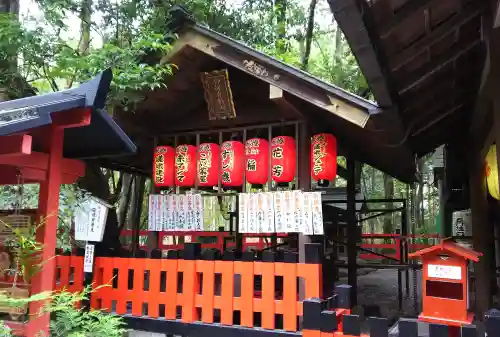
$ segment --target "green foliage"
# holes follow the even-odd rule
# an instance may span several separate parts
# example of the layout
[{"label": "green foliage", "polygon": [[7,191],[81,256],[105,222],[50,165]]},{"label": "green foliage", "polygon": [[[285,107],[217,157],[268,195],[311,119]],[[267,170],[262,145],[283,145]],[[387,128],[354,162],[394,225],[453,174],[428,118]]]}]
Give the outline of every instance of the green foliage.
[{"label": "green foliage", "polygon": [[50,328],[52,337],[86,337],[90,336],[101,337],[122,337],[125,332],[123,320],[120,317],[95,310],[88,311],[76,308],[76,304],[88,299],[91,288],[87,287],[82,293],[73,293],[64,291],[56,294],[49,303],[44,310],[49,313],[53,317]]}]

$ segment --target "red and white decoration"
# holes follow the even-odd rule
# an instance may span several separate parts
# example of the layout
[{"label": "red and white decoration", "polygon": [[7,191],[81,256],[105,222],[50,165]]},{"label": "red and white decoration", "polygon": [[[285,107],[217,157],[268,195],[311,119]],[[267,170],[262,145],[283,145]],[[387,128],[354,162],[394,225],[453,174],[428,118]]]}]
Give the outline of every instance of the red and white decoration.
[{"label": "red and white decoration", "polygon": [[294,138],[287,136],[280,136],[272,139],[271,144],[271,167],[272,179],[277,183],[288,183],[294,180],[296,172],[296,165],[297,161],[296,156],[296,143]]},{"label": "red and white decoration", "polygon": [[175,148],[168,146],[157,146],[154,153],[153,168],[153,179],[155,186],[160,187],[174,187],[174,174]]},{"label": "red and white decoration", "polygon": [[269,166],[269,144],[267,140],[258,138],[254,138],[247,140],[245,147],[246,163],[246,179],[248,183],[255,185],[259,185],[266,184],[268,180]]},{"label": "red and white decoration", "polygon": [[227,141],[222,144],[221,149],[221,164],[222,166],[220,174],[221,174],[221,185],[228,187],[238,187],[243,185],[244,167],[245,160],[244,151],[244,146],[242,142],[236,141]]},{"label": "red and white decoration", "polygon": [[197,180],[198,186],[203,187],[212,187],[218,185],[219,169],[219,162],[220,150],[219,145],[212,143],[204,143],[199,145],[198,149],[197,158]]},{"label": "red and white decoration", "polygon": [[335,180],[337,168],[337,143],[336,139],[333,135],[325,133],[313,135],[311,145],[311,177],[317,181],[330,181]]},{"label": "red and white decoration", "polygon": [[196,147],[189,145],[181,145],[176,148],[175,165],[175,182],[176,186],[183,187],[190,187],[194,186],[195,182],[196,172]]}]

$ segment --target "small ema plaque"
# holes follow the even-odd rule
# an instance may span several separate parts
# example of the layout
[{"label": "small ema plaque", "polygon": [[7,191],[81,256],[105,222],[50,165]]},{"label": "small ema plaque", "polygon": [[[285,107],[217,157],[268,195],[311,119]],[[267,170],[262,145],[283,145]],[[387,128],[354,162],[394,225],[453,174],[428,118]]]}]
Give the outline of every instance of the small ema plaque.
[{"label": "small ema plaque", "polygon": [[203,84],[205,95],[205,100],[207,103],[209,115],[209,120],[234,119],[236,116],[230,84],[227,69],[223,69],[223,70],[201,73],[201,80]]}]

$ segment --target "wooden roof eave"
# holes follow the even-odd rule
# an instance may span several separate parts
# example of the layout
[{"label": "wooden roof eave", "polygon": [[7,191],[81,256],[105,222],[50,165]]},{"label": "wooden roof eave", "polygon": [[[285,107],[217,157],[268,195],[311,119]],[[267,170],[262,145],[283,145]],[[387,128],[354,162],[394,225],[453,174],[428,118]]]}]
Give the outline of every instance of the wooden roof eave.
[{"label": "wooden roof eave", "polygon": [[370,115],[380,111],[376,104],[348,92],[338,87],[330,85],[306,73],[277,60],[198,24],[185,26],[180,33],[179,39],[175,42],[171,51],[163,58],[162,63],[175,59],[179,52],[188,46],[236,68],[288,93],[325,110],[362,128],[366,126]]},{"label": "wooden roof eave", "polygon": [[370,12],[366,0],[328,0],[329,5],[336,21],[346,37],[350,47],[367,82],[376,100],[381,108],[370,116],[377,124],[387,128],[390,135],[390,140],[393,145],[402,147],[409,154],[413,153],[406,142],[407,133],[399,116],[397,96],[388,80],[389,76],[388,68],[384,63],[384,58],[373,44],[378,38],[368,26],[364,22],[369,19],[365,14]]}]

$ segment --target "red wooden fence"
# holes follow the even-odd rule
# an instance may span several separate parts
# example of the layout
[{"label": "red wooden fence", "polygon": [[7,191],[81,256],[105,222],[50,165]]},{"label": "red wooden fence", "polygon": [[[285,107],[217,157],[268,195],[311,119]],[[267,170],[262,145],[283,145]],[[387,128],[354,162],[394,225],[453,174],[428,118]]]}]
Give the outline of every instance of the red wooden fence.
[{"label": "red wooden fence", "polygon": [[[94,260],[94,285],[99,286],[107,283],[111,286],[98,288],[91,296],[91,308],[109,311],[114,307],[117,314],[128,314],[143,316],[147,310],[147,315],[154,318],[162,317],[175,320],[180,310],[182,322],[200,321],[206,323],[213,323],[215,310],[220,311],[220,323],[233,326],[234,311],[239,311],[242,326],[253,327],[254,313],[260,313],[262,329],[275,329],[275,315],[283,315],[283,328],[288,331],[298,331],[297,316],[302,316],[302,303],[298,297],[298,277],[304,283],[305,298],[320,298],[322,289],[322,267],[320,263],[301,263],[250,261],[234,261],[191,259],[167,259],[113,258],[101,257]],[[81,291],[83,287],[83,257],[67,256],[57,256],[58,278],[55,289],[66,288],[71,291]],[[254,289],[255,276],[261,278],[262,290],[259,294],[247,289]],[[275,279],[281,276],[283,285],[282,294],[277,294],[275,287]],[[240,286],[240,296],[234,296],[235,275],[238,275]],[[220,287],[220,294],[215,291],[215,287]]]}]

